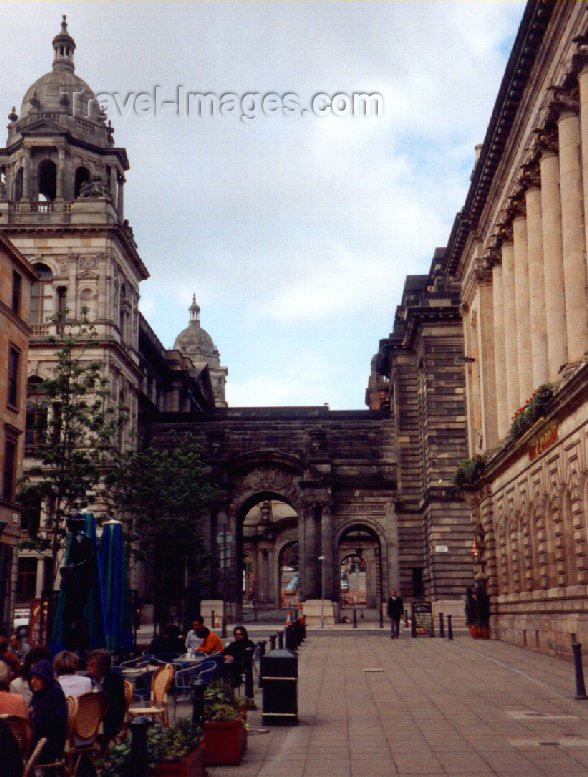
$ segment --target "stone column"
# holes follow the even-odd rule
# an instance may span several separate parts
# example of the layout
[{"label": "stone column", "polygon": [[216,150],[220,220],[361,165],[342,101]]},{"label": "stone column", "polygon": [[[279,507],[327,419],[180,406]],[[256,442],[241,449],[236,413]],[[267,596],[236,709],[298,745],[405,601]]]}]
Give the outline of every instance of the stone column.
[{"label": "stone column", "polygon": [[541,192],[538,186],[532,186],[525,192],[527,220],[527,238],[528,262],[530,318],[532,366],[532,384],[534,389],[548,380],[547,356],[547,335],[545,315],[545,291],[543,261],[543,246],[541,200]]},{"label": "stone column", "polygon": [[298,593],[300,601],[304,601],[307,597],[306,562],[305,564],[306,554],[306,538],[304,513],[298,515],[297,536],[298,545],[299,573]]},{"label": "stone column", "polygon": [[519,385],[519,406],[524,405],[531,395],[533,390],[532,379],[530,306],[529,299],[529,285],[527,235],[527,219],[522,216],[517,216],[513,221],[514,266],[515,286],[518,367]]},{"label": "stone column", "polygon": [[496,399],[498,435],[500,439],[505,437],[509,428],[509,417],[507,405],[506,383],[505,340],[502,268],[502,264],[495,264],[492,270],[493,292],[493,314],[494,334]]},{"label": "stone column", "polygon": [[545,307],[547,342],[548,380],[552,382],[557,379],[560,367],[567,362],[567,339],[565,321],[565,306],[562,249],[561,218],[561,209],[559,193],[559,162],[555,151],[549,150],[542,154],[540,162],[542,223],[545,296]]},{"label": "stone column", "polygon": [[56,178],[56,199],[63,199],[64,197],[65,162],[65,149],[61,147],[58,150],[58,162]]},{"label": "stone column", "polygon": [[[323,566],[324,568],[324,589],[325,599],[334,599],[334,564],[332,518],[331,508],[330,505],[323,505],[321,515],[321,551],[320,555],[324,556]],[[319,585],[323,582],[319,580]]]},{"label": "stone column", "polygon": [[25,147],[23,163],[23,193],[22,200],[29,200],[30,198],[32,186],[31,185],[31,158],[29,149]]},{"label": "stone column", "polygon": [[574,111],[566,110],[559,116],[558,123],[563,261],[568,362],[575,362],[581,359],[588,346],[588,302],[586,292],[585,234],[582,213],[582,188],[579,149],[579,124],[577,115]]},{"label": "stone column", "polygon": [[588,249],[588,62],[584,66],[578,77],[579,83],[580,116],[581,136],[581,151],[583,191],[584,215],[584,222],[586,246]]},{"label": "stone column", "polygon": [[315,507],[312,503],[304,506],[305,540],[305,554],[304,559],[299,559],[299,564],[304,564],[305,580],[305,598],[310,599],[317,598],[317,576],[316,572],[318,555],[317,550],[318,543],[315,511]]},{"label": "stone column", "polygon": [[123,223],[124,219],[124,187],[125,179],[123,175],[120,175],[117,180],[118,180],[117,199],[117,207],[118,219],[119,223]]},{"label": "stone column", "polygon": [[514,258],[514,247],[512,242],[506,240],[502,245],[502,273],[504,317],[505,351],[506,392],[507,404],[507,416],[509,420],[519,406],[519,393],[517,331],[517,325],[515,291]]}]

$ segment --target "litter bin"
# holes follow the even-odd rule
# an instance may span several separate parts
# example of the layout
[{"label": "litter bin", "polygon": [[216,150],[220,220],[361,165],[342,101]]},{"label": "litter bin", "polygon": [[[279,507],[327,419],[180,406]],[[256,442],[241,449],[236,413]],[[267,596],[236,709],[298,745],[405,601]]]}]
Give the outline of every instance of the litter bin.
[{"label": "litter bin", "polygon": [[263,725],[296,725],[298,721],[297,694],[298,663],[296,654],[287,649],[274,649],[262,657],[260,670],[263,693],[263,708],[262,721]]}]

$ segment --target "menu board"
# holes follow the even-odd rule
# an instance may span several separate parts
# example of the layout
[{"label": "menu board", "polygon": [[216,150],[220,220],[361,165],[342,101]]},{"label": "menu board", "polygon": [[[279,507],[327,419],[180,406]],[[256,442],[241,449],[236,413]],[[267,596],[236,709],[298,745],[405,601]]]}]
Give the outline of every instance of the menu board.
[{"label": "menu board", "polygon": [[424,636],[435,637],[432,606],[430,602],[412,602],[412,633],[413,637]]}]

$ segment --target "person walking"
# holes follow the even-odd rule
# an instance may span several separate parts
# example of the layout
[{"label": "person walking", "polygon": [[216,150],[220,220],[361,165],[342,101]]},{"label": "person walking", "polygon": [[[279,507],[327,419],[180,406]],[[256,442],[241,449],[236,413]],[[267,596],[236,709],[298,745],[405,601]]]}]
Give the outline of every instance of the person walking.
[{"label": "person walking", "polygon": [[403,600],[397,593],[396,589],[392,589],[388,599],[387,612],[391,622],[391,639],[399,638],[400,628],[399,630],[400,620],[404,612],[404,607]]}]

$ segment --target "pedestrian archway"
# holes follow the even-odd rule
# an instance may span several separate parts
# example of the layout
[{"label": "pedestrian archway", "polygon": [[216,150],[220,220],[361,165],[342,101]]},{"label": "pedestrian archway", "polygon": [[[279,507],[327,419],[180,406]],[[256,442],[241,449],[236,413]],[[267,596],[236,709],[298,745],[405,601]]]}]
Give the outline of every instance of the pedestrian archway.
[{"label": "pedestrian archway", "polygon": [[378,535],[374,529],[366,525],[355,524],[346,528],[340,537],[338,550],[339,566],[339,604],[342,609],[355,607],[366,608],[379,608],[383,598],[385,587],[382,580],[382,564],[380,540]]}]

